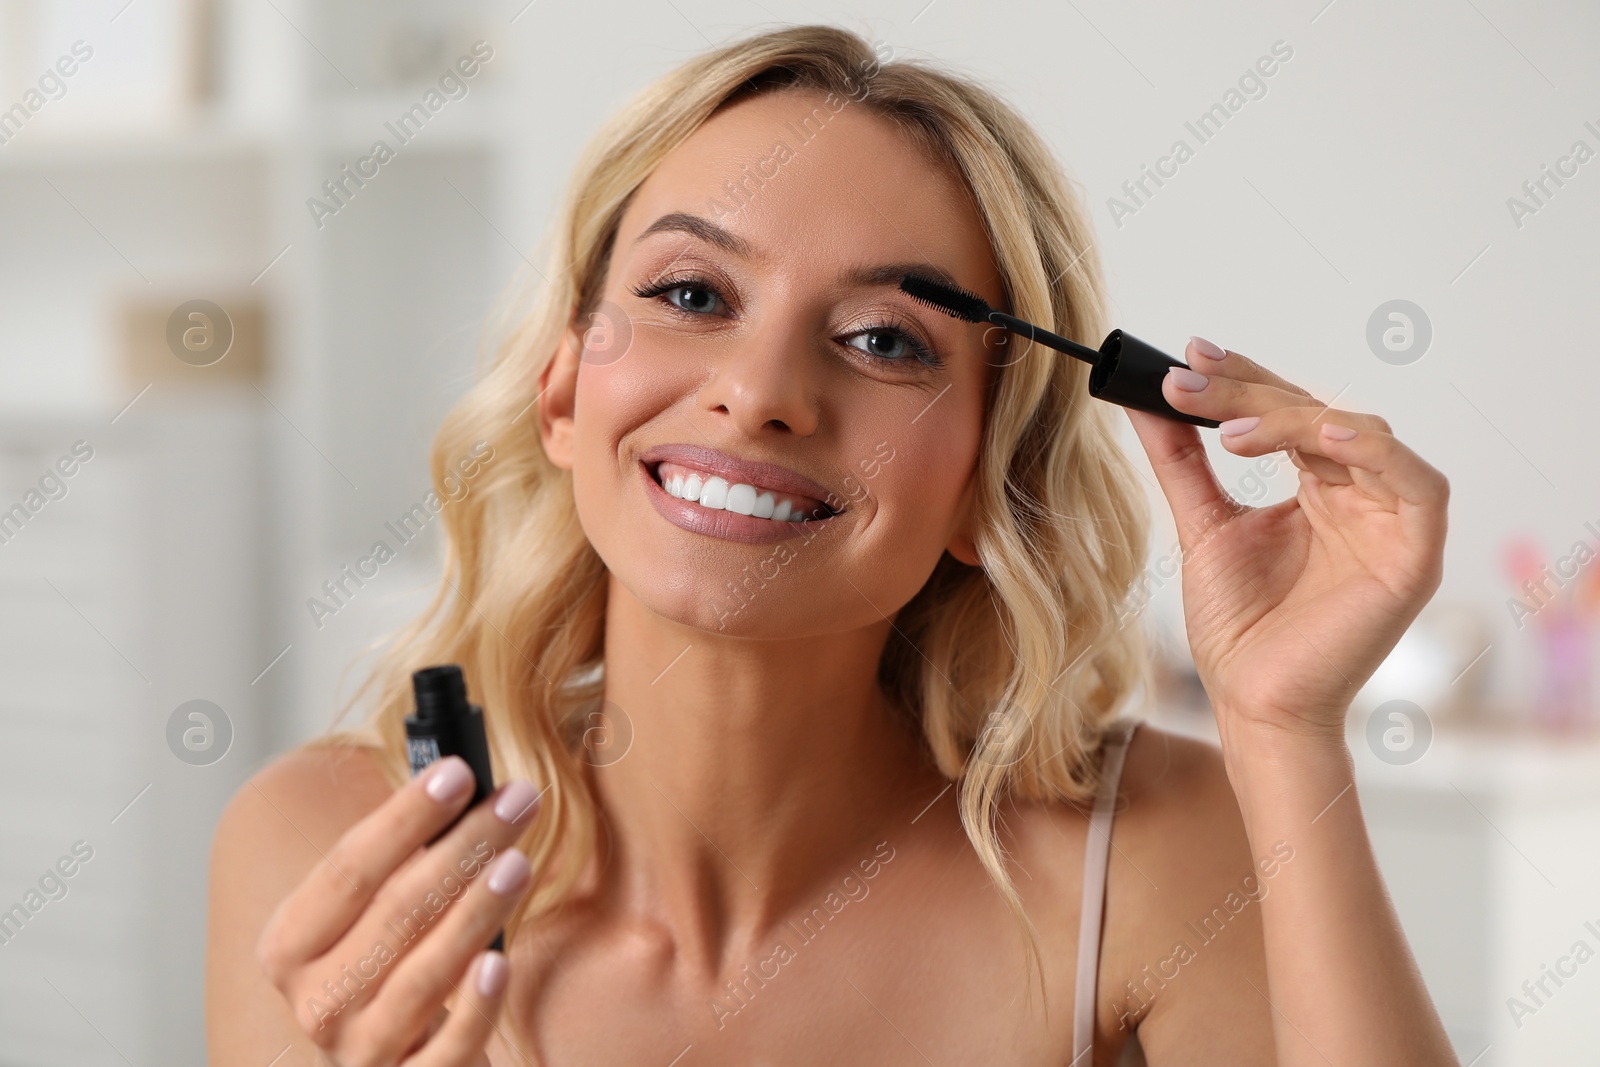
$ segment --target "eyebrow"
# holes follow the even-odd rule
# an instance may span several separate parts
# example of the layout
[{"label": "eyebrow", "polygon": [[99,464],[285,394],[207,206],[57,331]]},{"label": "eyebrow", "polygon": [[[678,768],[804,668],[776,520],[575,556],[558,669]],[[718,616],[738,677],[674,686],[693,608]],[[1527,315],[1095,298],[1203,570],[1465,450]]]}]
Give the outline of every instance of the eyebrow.
[{"label": "eyebrow", "polygon": [[662,216],[645,229],[635,240],[636,244],[653,234],[663,232],[683,232],[744,258],[752,258],[755,253],[753,246],[746,240],[714,222],[695,215],[683,212],[673,212]]},{"label": "eyebrow", "polygon": [[[673,232],[685,233],[742,258],[755,258],[755,248],[745,239],[709,219],[683,212],[673,212],[662,216],[645,229],[635,240],[635,244],[656,233]],[[880,286],[898,286],[902,277],[907,274],[917,274],[953,288],[962,288],[949,271],[935,264],[919,261],[906,261],[851,269],[842,273],[839,280],[844,285],[857,287]]]}]

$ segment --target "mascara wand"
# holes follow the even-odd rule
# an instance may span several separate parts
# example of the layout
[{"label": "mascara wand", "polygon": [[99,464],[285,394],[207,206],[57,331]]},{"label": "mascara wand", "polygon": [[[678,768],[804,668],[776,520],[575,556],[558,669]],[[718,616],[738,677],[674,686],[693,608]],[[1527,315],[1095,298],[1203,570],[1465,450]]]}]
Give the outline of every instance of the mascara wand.
[{"label": "mascara wand", "polygon": [[1189,424],[1215,428],[1219,421],[1177,411],[1161,393],[1161,383],[1170,367],[1188,365],[1119,329],[1111,331],[1097,351],[989,306],[980,296],[915,274],[905,274],[900,281],[900,289],[916,299],[958,319],[974,323],[990,323],[1090,364],[1089,393],[1095,398]]}]

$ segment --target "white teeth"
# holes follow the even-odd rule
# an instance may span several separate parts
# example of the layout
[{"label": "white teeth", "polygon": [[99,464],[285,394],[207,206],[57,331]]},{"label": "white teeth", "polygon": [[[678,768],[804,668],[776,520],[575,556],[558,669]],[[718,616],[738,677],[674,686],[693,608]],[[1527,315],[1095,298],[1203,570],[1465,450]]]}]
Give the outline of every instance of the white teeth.
[{"label": "white teeth", "polygon": [[739,483],[730,487],[727,492],[724,507],[729,511],[745,515],[750,515],[754,513],[757,494],[755,488],[747,484]]},{"label": "white teeth", "polygon": [[726,480],[717,476],[712,476],[704,483],[698,501],[702,506],[713,509],[724,509],[726,504],[729,486]]},{"label": "white teeth", "polygon": [[789,498],[778,501],[774,493],[760,490],[746,483],[729,484],[727,480],[718,476],[710,476],[704,479],[697,473],[687,475],[675,474],[662,485],[665,491],[676,498],[694,501],[704,507],[784,522],[799,522],[805,519],[804,513],[796,510]]}]

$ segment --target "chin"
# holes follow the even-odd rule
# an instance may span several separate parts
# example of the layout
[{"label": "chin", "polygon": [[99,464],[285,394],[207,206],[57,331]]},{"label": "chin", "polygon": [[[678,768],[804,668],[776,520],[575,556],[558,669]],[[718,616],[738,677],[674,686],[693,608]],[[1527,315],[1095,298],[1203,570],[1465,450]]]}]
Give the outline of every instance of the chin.
[{"label": "chin", "polygon": [[755,639],[791,639],[809,636],[825,628],[826,619],[808,620],[804,614],[807,610],[794,594],[797,588],[789,576],[781,574],[763,585],[753,566],[738,573],[739,583],[732,574],[717,580],[695,579],[664,582],[660,574],[637,574],[643,561],[635,559],[621,570],[610,568],[611,580],[619,584],[628,596],[656,616],[684,627],[711,635]]}]

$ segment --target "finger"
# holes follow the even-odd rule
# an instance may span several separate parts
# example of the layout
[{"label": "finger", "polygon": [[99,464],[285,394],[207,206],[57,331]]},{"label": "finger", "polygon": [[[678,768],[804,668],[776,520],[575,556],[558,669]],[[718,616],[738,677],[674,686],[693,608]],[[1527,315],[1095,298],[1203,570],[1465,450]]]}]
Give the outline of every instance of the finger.
[{"label": "finger", "polygon": [[[1218,428],[1226,448],[1241,455],[1258,455],[1289,445],[1308,463],[1320,456],[1348,470],[1353,481],[1364,489],[1418,506],[1436,506],[1446,499],[1449,485],[1443,474],[1386,431],[1353,427],[1352,413],[1331,410],[1309,419],[1304,410],[1285,409],[1263,415],[1252,427],[1246,418]],[[1231,429],[1244,429],[1243,433],[1224,433]]]},{"label": "finger", "polygon": [[1332,485],[1356,485],[1357,478],[1348,467],[1318,455],[1302,453],[1298,450],[1290,449],[1292,460],[1301,470],[1313,475],[1321,482]]},{"label": "finger", "polygon": [[1283,451],[1296,467],[1338,484],[1349,484],[1352,476],[1345,466],[1320,453],[1318,446],[1324,413],[1312,408],[1281,408],[1261,415],[1242,416],[1222,421],[1218,427],[1218,442],[1229,451],[1242,457],[1253,457]]},{"label": "finger", "polygon": [[1448,502],[1449,484],[1444,474],[1421,458],[1418,454],[1389,433],[1372,430],[1357,430],[1326,419],[1321,425],[1318,451],[1347,466],[1358,479],[1369,474],[1380,481],[1384,488],[1415,509],[1428,513],[1436,520],[1439,534],[1443,534],[1444,506]]},{"label": "finger", "polygon": [[1286,446],[1279,446],[1285,451],[1291,463],[1301,471],[1313,475],[1316,480],[1328,484],[1354,484],[1354,480],[1349,469],[1324,457],[1304,454]]},{"label": "finger", "polygon": [[1353,484],[1354,479],[1350,470],[1342,464],[1315,453],[1301,450],[1297,445],[1312,436],[1309,432],[1303,432],[1292,440],[1281,432],[1286,426],[1307,421],[1310,408],[1286,408],[1260,416],[1246,416],[1223,421],[1219,426],[1219,441],[1229,452],[1246,457],[1260,456],[1278,451],[1284,451],[1293,465],[1328,484],[1339,485]]},{"label": "finger", "polygon": [[450,1014],[448,1007],[440,1005],[433,1014],[424,1030],[415,1039],[407,1050],[404,1056],[408,1057],[420,1051],[447,1022]]},{"label": "finger", "polygon": [[375,1054],[365,1058],[390,1063],[404,1052],[425,1022],[455,989],[458,978],[506,919],[533,879],[529,860],[517,849],[508,849],[491,864],[484,879],[444,916],[435,932],[421,941],[395,965],[375,998],[348,1028],[352,1047]]},{"label": "finger", "polygon": [[[1301,392],[1288,391],[1272,384],[1246,381],[1231,377],[1215,370],[1205,373],[1204,361],[1196,361],[1202,364],[1200,371],[1178,366],[1169,368],[1162,380],[1162,395],[1179,411],[1224,421],[1238,417],[1261,414],[1282,408],[1293,408],[1311,412],[1313,416],[1329,410],[1325,405]],[[1388,431],[1388,425],[1380,417],[1356,412],[1342,413],[1360,427]]]},{"label": "finger", "polygon": [[[525,780],[510,782],[485,801],[468,811],[450,831],[426,849],[416,862],[396,873],[381,887],[366,910],[326,954],[307,967],[294,980],[306,997],[319,995],[329,980],[346,991],[345,1005],[371,1003],[396,969],[396,961],[427,941],[429,935],[471,890],[470,885],[504,848],[514,843],[537,813],[539,791]],[[360,983],[349,979],[351,971],[360,976]]]},{"label": "finger", "polygon": [[[1222,420],[1256,414],[1282,407],[1311,407],[1324,413],[1333,410],[1305,390],[1232,350],[1223,350],[1202,338],[1194,337],[1187,351],[1192,374],[1169,374],[1163,384],[1164,394],[1182,410]],[[1392,428],[1381,417],[1364,413],[1340,411],[1347,423],[1362,429],[1376,429],[1390,434]],[[1167,380],[1178,389],[1176,393],[1166,391]]]},{"label": "finger", "polygon": [[418,1053],[404,1061],[404,1067],[452,1067],[487,1064],[485,1049],[509,985],[509,963],[502,953],[490,950],[479,954],[459,988],[460,1002],[437,1033],[432,1036]]},{"label": "finger", "polygon": [[1290,382],[1245,356],[1231,350],[1226,350],[1203,338],[1191,337],[1186,352],[1186,359],[1190,367],[1202,373],[1220,373],[1230,378],[1272,386],[1285,392],[1297,394],[1313,400],[1312,394],[1303,388]]},{"label": "finger", "polygon": [[1159,485],[1173,512],[1181,546],[1187,551],[1199,537],[1209,535],[1217,526],[1246,508],[1225,491],[1215,475],[1196,427],[1131,408],[1124,408],[1149,458]]},{"label": "finger", "polygon": [[460,757],[445,757],[400,788],[387,800],[344,833],[301,883],[279,905],[263,929],[257,948],[258,959],[273,983],[281,985],[297,966],[325,952],[363,911],[381,884],[408,858],[447,825],[467,804],[475,786],[472,771]]}]

